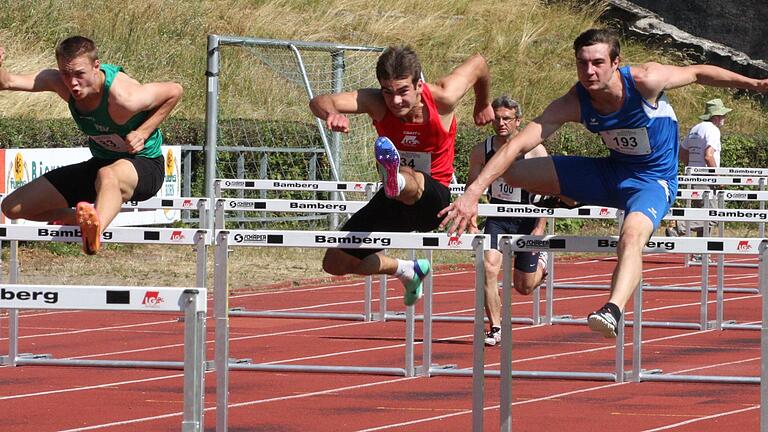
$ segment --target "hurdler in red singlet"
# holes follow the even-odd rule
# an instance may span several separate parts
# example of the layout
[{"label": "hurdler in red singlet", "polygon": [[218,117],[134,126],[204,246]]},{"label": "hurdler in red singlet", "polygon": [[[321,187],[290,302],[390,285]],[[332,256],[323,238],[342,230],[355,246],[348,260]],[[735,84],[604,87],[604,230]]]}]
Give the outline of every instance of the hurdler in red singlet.
[{"label": "hurdler in red singlet", "polygon": [[[421,67],[415,53],[408,47],[389,47],[378,59],[376,71],[380,87],[314,97],[310,104],[311,111],[333,131],[349,132],[349,120],[344,114],[365,113],[370,116],[380,136],[375,143],[377,162],[382,166],[385,186],[373,197],[369,203],[350,218],[342,229],[346,231],[425,232],[434,230],[440,224],[436,214],[450,202],[449,184],[454,170],[456,123],[454,112],[457,104],[471,87],[475,93],[475,122],[480,126],[494,119],[489,98],[489,73],[486,61],[480,55],[472,56],[450,74],[431,84],[420,81]],[[429,260],[398,260],[371,249],[328,249],[324,258],[323,269],[332,274],[386,274],[398,276],[405,288],[404,301],[406,305],[413,305],[421,295],[422,278],[431,270]]]}]

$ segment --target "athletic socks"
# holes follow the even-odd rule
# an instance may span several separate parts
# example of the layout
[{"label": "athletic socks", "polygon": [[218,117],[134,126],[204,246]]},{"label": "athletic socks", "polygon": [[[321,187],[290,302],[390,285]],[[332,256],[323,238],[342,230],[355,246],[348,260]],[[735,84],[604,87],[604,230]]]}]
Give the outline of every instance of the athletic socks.
[{"label": "athletic socks", "polygon": [[415,273],[414,266],[415,262],[412,260],[407,260],[397,259],[398,267],[394,274],[394,276],[401,280],[413,280]]},{"label": "athletic socks", "polygon": [[616,305],[612,303],[608,302],[603,307],[603,308],[608,310],[615,319],[617,323],[621,318],[622,314],[620,308]]}]

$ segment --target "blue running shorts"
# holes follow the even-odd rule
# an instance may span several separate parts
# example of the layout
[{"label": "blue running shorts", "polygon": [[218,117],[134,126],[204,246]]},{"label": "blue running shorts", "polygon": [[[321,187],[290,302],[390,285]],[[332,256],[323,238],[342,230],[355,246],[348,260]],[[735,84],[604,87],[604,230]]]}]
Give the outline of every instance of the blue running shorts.
[{"label": "blue running shorts", "polygon": [[650,176],[644,166],[633,166],[616,161],[608,157],[599,158],[571,156],[552,156],[553,161],[560,185],[561,195],[585,204],[610,207],[624,210],[627,215],[633,212],[642,212],[653,222],[654,231],[658,228],[662,219],[668,212],[676,197],[677,189],[677,179],[676,175],[669,179]]}]

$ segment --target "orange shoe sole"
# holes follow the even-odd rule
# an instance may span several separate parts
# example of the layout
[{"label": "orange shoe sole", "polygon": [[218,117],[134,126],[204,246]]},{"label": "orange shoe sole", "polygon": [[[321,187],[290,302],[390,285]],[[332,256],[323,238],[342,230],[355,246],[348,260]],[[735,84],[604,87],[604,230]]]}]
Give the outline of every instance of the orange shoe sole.
[{"label": "orange shoe sole", "polygon": [[81,230],[83,252],[88,255],[93,255],[97,253],[100,247],[100,223],[98,215],[94,206],[86,202],[79,202],[76,207],[76,211],[77,221]]}]

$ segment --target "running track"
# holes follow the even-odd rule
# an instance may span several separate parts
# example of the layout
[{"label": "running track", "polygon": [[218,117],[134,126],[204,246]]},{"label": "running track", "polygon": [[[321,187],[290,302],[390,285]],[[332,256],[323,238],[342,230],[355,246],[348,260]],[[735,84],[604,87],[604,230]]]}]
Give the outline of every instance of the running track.
[{"label": "running track", "polygon": [[[471,377],[410,378],[362,375],[233,371],[230,375],[229,431],[471,431]],[[752,384],[622,383],[587,381],[514,379],[513,384],[513,431],[583,431],[608,430],[639,431],[757,431],[759,427],[759,386]],[[39,366],[0,367],[0,430],[7,432],[32,431],[168,431],[180,429],[182,402],[180,371]],[[230,356],[262,363],[403,367],[404,322],[369,323],[312,319],[272,319],[239,317],[231,319]],[[22,314],[20,352],[52,353],[58,358],[181,360],[182,325],[173,315],[42,311]],[[643,368],[660,369],[667,373],[760,376],[759,332],[743,330],[708,331],[644,328]],[[513,370],[579,371],[613,372],[614,344],[589,331],[582,325],[514,326]],[[332,286],[309,286],[274,292],[233,295],[230,304],[255,309],[350,312],[362,312],[362,281],[351,281]],[[474,273],[469,270],[436,272],[434,307],[435,313],[472,316]],[[434,323],[433,363],[469,368],[472,361],[471,323]],[[644,320],[698,321],[699,292],[644,292]],[[683,268],[679,256],[654,255],[647,257],[643,279],[652,285],[699,286],[699,268]],[[555,282],[608,283],[615,260],[558,260]],[[606,301],[607,291],[555,289],[555,314],[582,317]],[[760,317],[760,298],[756,294],[726,294],[725,318],[758,324]],[[485,430],[499,430],[499,379],[485,378]],[[757,269],[726,268],[726,286],[757,288]],[[206,432],[215,430],[215,375],[206,373]],[[403,310],[399,283],[389,283],[390,310]],[[530,315],[530,299],[514,295],[513,316]],[[499,348],[487,348],[486,367],[498,370]],[[0,352],[7,353],[7,317],[0,318]],[[627,328],[625,370],[631,369],[631,328]],[[213,319],[208,322],[208,358],[213,360]],[[416,346],[416,362],[420,363],[420,345]],[[717,281],[712,267],[710,287]],[[422,326],[416,325],[417,343]],[[714,306],[711,302],[710,315],[714,319]]]}]

